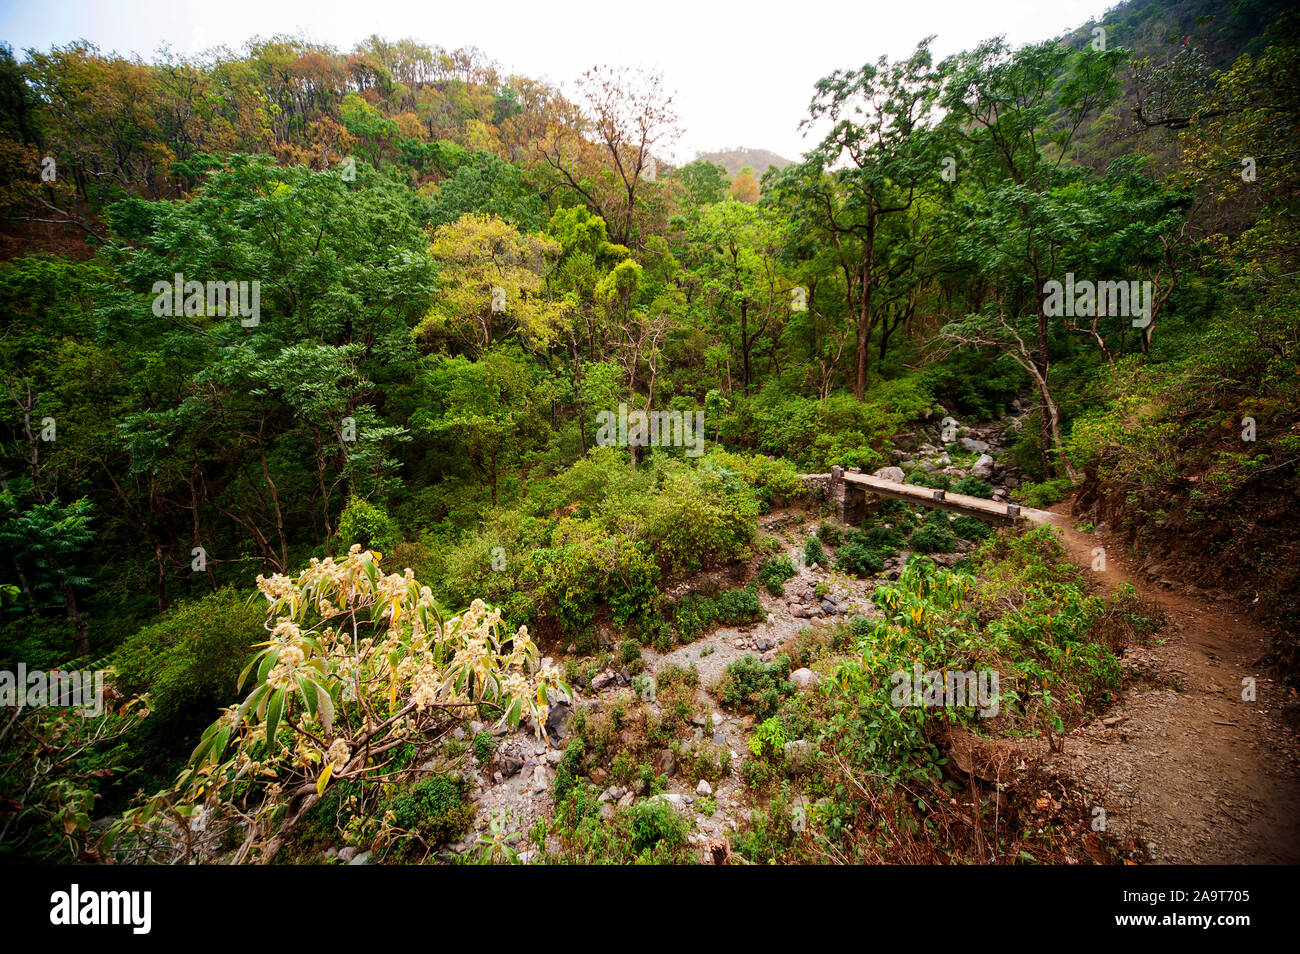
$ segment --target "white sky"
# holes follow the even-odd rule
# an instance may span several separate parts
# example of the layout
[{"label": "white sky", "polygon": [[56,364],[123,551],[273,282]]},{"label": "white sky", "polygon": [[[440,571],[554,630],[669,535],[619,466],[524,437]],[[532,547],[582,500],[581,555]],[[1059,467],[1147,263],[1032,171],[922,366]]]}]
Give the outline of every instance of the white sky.
[{"label": "white sky", "polygon": [[[1099,16],[1118,0],[784,0],[720,3],[709,0],[651,0],[640,4],[607,0],[207,0],[0,0],[0,39],[19,51],[86,39],[109,51],[149,57],[165,44],[178,53],[195,53],[220,44],[236,50],[250,37],[290,33],[347,50],[373,32],[391,39],[407,37],[449,48],[475,44],[509,73],[517,72],[572,88],[572,82],[585,68],[606,63],[663,70],[667,88],[674,90],[684,132],[676,151],[679,159],[690,159],[697,151],[738,146],[767,148],[793,160],[813,144],[798,133],[817,79],[838,68],[855,68],[882,55],[902,58],[927,34],[937,34],[933,49],[939,58],[998,34],[1017,44],[1050,38]],[[1124,38],[1111,35],[1108,42],[1121,46]]]}]

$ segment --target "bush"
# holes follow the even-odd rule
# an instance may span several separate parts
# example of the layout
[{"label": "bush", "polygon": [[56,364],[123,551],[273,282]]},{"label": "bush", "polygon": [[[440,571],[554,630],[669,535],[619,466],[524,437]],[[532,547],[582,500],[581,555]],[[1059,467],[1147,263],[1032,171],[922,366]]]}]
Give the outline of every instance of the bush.
[{"label": "bush", "polygon": [[758,570],[758,579],[773,596],[781,596],[784,592],[784,581],[794,576],[796,571],[791,559],[787,555],[771,556],[762,562]]},{"label": "bush", "polygon": [[992,529],[989,525],[978,519],[967,515],[960,515],[951,524],[952,531],[960,538],[971,541],[979,541],[992,534]]},{"label": "bush", "polygon": [[118,690],[128,696],[148,692],[156,723],[187,733],[193,720],[210,721],[216,710],[236,701],[238,676],[253,653],[253,645],[263,639],[264,606],[249,601],[249,595],[228,587],[200,599],[178,603],[167,615],[140,630],[121,645],[112,658],[118,674]]},{"label": "bush", "polygon": [[1072,485],[1068,477],[1063,476],[1037,483],[1027,482],[1021,485],[1016,494],[1016,498],[1024,505],[1041,509],[1046,508],[1065,499],[1071,493]]},{"label": "bush", "polygon": [[428,777],[389,799],[388,809],[393,815],[393,822],[397,827],[414,834],[427,844],[436,845],[454,841],[466,831],[474,817],[468,781],[459,775],[441,774]]},{"label": "bush", "polygon": [[990,499],[992,495],[992,487],[988,482],[972,475],[961,479],[950,487],[953,493]]},{"label": "bush", "polygon": [[687,843],[688,831],[686,821],[664,799],[648,799],[637,804],[631,809],[629,823],[632,839],[632,850],[636,856],[640,857],[649,853],[653,856],[679,848]]},{"label": "bush", "polygon": [[673,608],[672,615],[680,643],[690,642],[717,626],[762,621],[765,617],[756,588],[752,584],[748,587],[732,589],[712,598],[690,593],[678,601]]},{"label": "bush", "polygon": [[883,559],[878,552],[859,538],[846,543],[838,549],[835,562],[835,568],[857,576],[864,577],[877,573],[883,568]]},{"label": "bush", "polygon": [[722,704],[738,711],[753,713],[758,719],[765,719],[775,714],[782,697],[793,692],[794,687],[788,680],[790,669],[790,660],[783,653],[770,664],[765,664],[750,654],[730,664],[714,688],[714,693]]},{"label": "bush", "polygon": [[841,528],[838,524],[830,522],[824,522],[819,525],[817,534],[822,543],[828,546],[835,547],[839,545],[844,537]]},{"label": "bush", "polygon": [[911,533],[909,540],[909,548],[918,553],[950,553],[957,549],[957,540],[951,529],[928,522]]},{"label": "bush", "polygon": [[852,531],[848,537],[849,542],[866,546],[877,551],[892,553],[897,552],[905,547],[905,535],[897,528],[880,526],[858,531]]},{"label": "bush", "polygon": [[375,549],[381,552],[391,552],[401,538],[401,533],[396,523],[381,506],[374,504],[355,496],[350,499],[339,520],[338,533],[344,552],[355,542],[368,549]]},{"label": "bush", "polygon": [[811,565],[816,564],[820,565],[825,563],[825,555],[820,540],[815,536],[808,538],[804,545],[804,558],[807,565]]}]

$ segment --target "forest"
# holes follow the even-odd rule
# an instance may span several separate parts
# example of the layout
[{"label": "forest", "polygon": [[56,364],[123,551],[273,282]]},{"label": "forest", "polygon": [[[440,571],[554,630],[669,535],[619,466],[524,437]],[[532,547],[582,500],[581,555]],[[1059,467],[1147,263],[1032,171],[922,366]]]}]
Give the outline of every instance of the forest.
[{"label": "forest", "polygon": [[[673,162],[681,121],[665,76],[616,64],[575,68],[572,90],[504,71],[488,51],[373,36],[349,50],[281,35],[201,56],[112,54],[84,41],[0,53],[0,862],[109,864],[1123,864],[1300,860],[1295,721],[1300,711],[1300,401],[1300,16],[1281,0],[1128,0],[1074,31],[1018,47],[997,36],[944,58],[921,35],[909,56],[827,64],[800,122],[819,131],[809,152],[786,160],[757,143]],[[1110,759],[1145,728],[1136,698],[1155,689],[1196,701],[1183,739],[1116,789]],[[1239,829],[1185,822],[1194,762],[1249,745],[1258,758],[1245,787],[1203,793],[1259,822]],[[873,476],[915,491],[853,505],[854,477]],[[974,497],[1001,507],[1001,523],[928,505]],[[1206,658],[1173,656],[1199,625],[1225,642]]]}]

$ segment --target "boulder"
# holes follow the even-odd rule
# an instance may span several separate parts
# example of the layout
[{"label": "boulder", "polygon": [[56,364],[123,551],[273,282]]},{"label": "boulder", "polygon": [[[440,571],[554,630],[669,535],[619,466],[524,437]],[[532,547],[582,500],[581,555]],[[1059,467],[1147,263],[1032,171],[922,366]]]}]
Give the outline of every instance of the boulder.
[{"label": "boulder", "polygon": [[874,472],[873,476],[882,479],[898,482],[904,482],[906,476],[901,468],[896,466],[886,466],[880,468]]},{"label": "boulder", "polygon": [[794,670],[790,675],[790,681],[798,689],[807,689],[816,683],[820,678],[817,673],[805,667]]},{"label": "boulder", "polygon": [[702,797],[709,797],[714,793],[710,784],[707,780],[701,779],[696,788],[696,794]]},{"label": "boulder", "polygon": [[686,810],[688,804],[684,795],[676,793],[662,793],[647,799],[647,803],[656,802],[661,802],[667,804],[678,812],[682,812]]},{"label": "boulder", "polygon": [[815,748],[811,742],[806,740],[794,740],[786,743],[783,748],[784,755],[793,767],[800,768],[807,764],[812,757]]},{"label": "boulder", "polygon": [[675,774],[677,766],[675,755],[670,749],[664,749],[660,751],[657,762],[659,772],[670,777]]},{"label": "boulder", "polygon": [[967,451],[973,453],[979,453],[983,454],[989,450],[991,445],[984,441],[966,437],[962,437],[960,442]]},{"label": "boulder", "polygon": [[983,479],[987,479],[992,476],[996,467],[996,463],[992,457],[985,452],[977,460],[971,469],[971,474],[976,477]]}]

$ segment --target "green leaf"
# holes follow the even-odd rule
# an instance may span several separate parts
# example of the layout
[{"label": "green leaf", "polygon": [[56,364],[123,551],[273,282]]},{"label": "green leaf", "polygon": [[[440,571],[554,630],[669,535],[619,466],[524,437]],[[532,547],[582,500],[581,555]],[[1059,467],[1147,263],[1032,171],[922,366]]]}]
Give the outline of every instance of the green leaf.
[{"label": "green leaf", "polygon": [[276,748],[275,737],[282,716],[285,710],[286,689],[278,689],[271,696],[267,710],[266,725],[266,737],[268,745],[273,752]]}]

